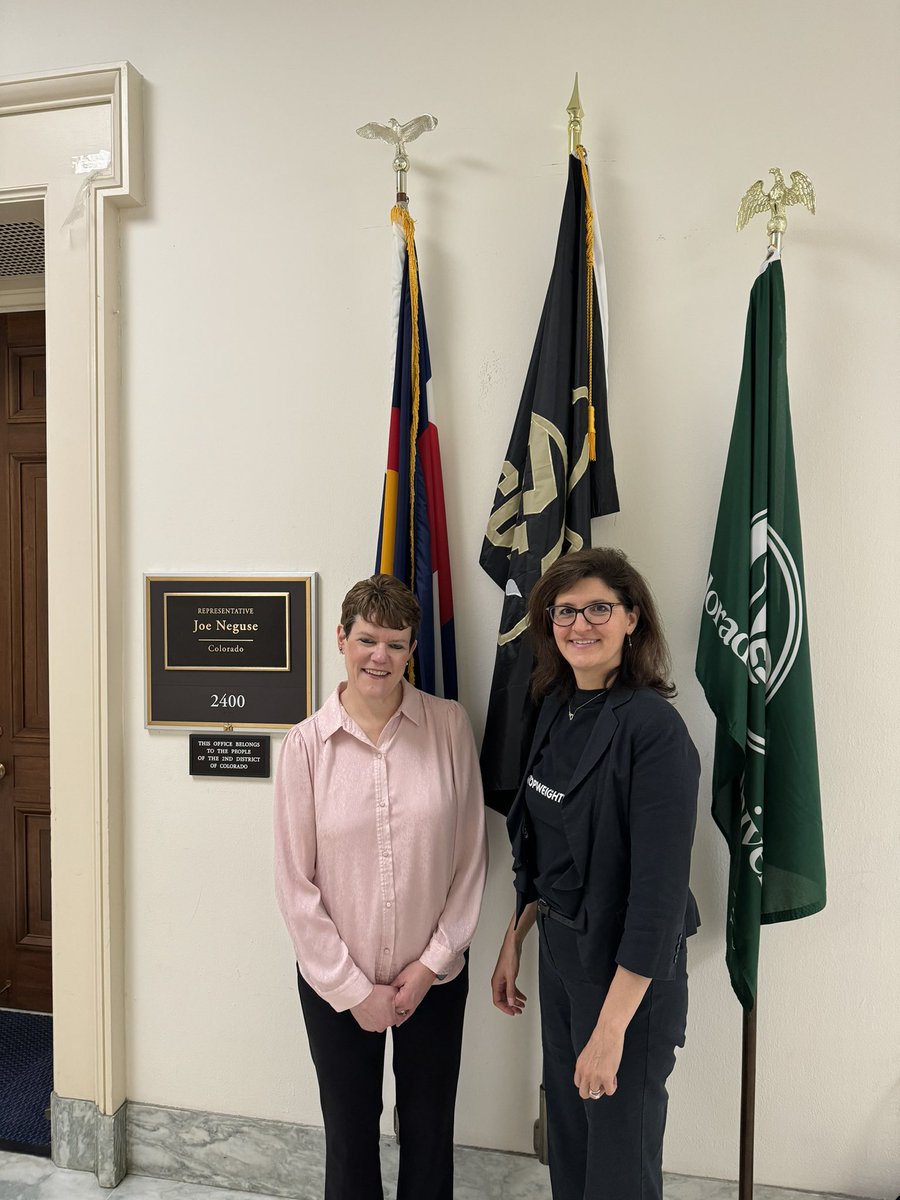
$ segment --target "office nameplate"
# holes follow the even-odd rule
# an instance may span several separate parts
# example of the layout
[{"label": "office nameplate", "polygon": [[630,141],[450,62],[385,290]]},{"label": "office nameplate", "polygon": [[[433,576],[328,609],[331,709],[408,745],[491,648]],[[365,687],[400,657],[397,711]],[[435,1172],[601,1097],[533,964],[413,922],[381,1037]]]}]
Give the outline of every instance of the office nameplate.
[{"label": "office nameplate", "polygon": [[145,633],[146,721],[147,727],[243,729],[286,729],[308,716],[315,710],[315,574],[285,576],[145,576]]}]

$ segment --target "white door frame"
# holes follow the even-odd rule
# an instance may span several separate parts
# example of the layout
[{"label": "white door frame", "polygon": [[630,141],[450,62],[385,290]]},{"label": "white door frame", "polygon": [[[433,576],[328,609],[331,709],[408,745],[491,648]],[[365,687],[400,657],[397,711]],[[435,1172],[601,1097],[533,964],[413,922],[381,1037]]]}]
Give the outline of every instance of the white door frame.
[{"label": "white door frame", "polygon": [[[118,422],[118,207],[143,203],[141,77],[128,63],[0,79],[0,203],[42,198],[45,208],[45,275],[47,338],[48,551],[51,744],[51,794],[55,1092],[57,1096],[92,1103],[101,1117],[115,1115],[126,1098],[124,975],[122,704],[122,587],[119,539]],[[109,168],[91,178],[89,154],[109,151]]]}]

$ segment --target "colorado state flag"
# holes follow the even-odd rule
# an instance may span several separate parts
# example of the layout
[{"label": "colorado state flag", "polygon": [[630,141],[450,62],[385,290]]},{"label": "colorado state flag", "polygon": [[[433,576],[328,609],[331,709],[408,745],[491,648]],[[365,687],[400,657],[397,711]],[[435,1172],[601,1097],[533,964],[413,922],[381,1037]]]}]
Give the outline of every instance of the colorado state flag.
[{"label": "colorado state flag", "polygon": [[456,700],[458,693],[455,637],[449,555],[438,432],[428,413],[431,396],[431,368],[419,280],[412,219],[404,208],[396,206],[391,213],[394,238],[393,319],[396,350],[388,452],[379,529],[376,571],[397,577],[412,589],[422,609],[422,618],[410,676],[415,685],[429,693]]}]

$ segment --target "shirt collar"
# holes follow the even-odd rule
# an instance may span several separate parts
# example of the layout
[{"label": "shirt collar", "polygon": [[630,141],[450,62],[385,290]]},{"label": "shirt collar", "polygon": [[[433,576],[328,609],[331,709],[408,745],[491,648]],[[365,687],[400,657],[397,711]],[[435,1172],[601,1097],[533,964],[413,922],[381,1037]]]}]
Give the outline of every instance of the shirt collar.
[{"label": "shirt collar", "polygon": [[416,725],[422,724],[424,719],[424,702],[422,693],[405,679],[402,680],[403,696],[399,711]]},{"label": "shirt collar", "polygon": [[[318,724],[323,740],[327,740],[339,729],[347,727],[350,719],[340,700],[340,696],[347,683],[342,681],[321,707],[317,715]],[[401,682],[402,690],[402,699],[398,712],[417,725],[422,724],[424,717],[424,703],[421,693],[404,678]]]}]

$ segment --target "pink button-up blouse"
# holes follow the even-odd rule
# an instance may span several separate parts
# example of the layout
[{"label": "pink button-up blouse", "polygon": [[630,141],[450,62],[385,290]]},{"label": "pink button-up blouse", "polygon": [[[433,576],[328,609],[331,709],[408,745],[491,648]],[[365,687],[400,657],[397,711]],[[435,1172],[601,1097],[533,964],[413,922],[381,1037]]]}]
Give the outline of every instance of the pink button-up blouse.
[{"label": "pink button-up blouse", "polygon": [[275,873],[277,898],[304,978],[338,1012],[362,1003],[376,983],[388,983],[408,964],[417,959],[448,982],[463,969],[463,952],[475,934],[487,869],[482,790],[472,730],[461,705],[423,693],[403,681],[403,702],[374,746],[341,705],[342,684],[316,713],[290,730],[283,744],[275,779]]}]

